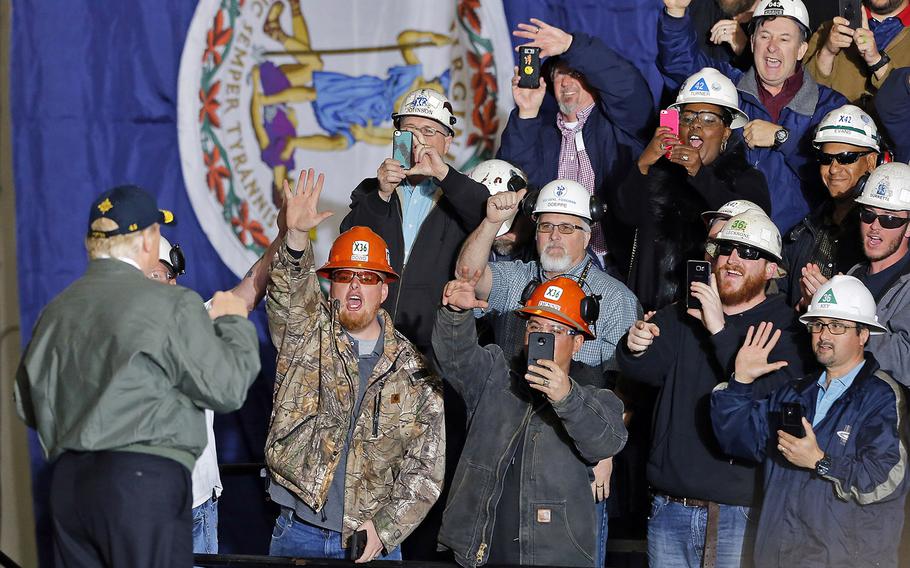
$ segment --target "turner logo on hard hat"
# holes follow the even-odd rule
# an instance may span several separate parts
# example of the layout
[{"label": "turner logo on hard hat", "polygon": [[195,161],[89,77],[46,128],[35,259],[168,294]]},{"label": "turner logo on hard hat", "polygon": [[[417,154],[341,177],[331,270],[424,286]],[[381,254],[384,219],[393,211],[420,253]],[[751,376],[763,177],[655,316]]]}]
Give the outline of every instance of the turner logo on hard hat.
[{"label": "turner logo on hard hat", "polygon": [[699,78],[697,82],[695,82],[689,90],[691,92],[711,92],[704,78]]},{"label": "turner logo on hard hat", "polygon": [[550,300],[558,301],[562,295],[563,291],[561,287],[555,286],[549,286],[545,292],[544,297]]},{"label": "turner logo on hard hat", "polygon": [[817,301],[821,304],[838,304],[832,288],[830,289]]}]

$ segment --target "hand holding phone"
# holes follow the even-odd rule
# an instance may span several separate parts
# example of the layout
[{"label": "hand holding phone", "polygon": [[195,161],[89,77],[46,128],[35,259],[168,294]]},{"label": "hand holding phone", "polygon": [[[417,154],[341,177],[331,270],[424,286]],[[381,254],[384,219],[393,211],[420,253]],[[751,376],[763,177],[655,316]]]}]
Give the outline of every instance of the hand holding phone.
[{"label": "hand holding phone", "polygon": [[699,309],[702,307],[700,301],[692,294],[691,285],[694,282],[701,282],[705,284],[710,284],[711,265],[709,262],[700,260],[689,260],[687,263],[687,270],[686,307],[692,309]]},{"label": "hand holding phone", "polygon": [[523,46],[519,48],[519,77],[518,88],[535,89],[539,87],[540,83],[540,70],[541,66],[540,59],[540,47],[527,47]]},{"label": "hand holding phone", "polygon": [[[660,126],[669,128],[673,136],[678,140],[679,136],[679,112],[675,109],[666,109],[660,111]],[[669,158],[673,145],[667,145],[665,157]]]},{"label": "hand holding phone", "polygon": [[407,170],[411,169],[412,165],[413,134],[408,131],[395,130],[393,134],[393,147],[392,158],[400,163],[403,169]]}]

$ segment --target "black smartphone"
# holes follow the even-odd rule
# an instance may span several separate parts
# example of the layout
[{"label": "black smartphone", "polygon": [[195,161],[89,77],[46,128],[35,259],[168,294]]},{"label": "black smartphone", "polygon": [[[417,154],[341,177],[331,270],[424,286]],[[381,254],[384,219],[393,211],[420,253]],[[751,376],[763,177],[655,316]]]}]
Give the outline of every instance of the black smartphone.
[{"label": "black smartphone", "polygon": [[354,532],[348,540],[348,560],[355,560],[361,557],[364,553],[367,542],[367,532],[364,530],[359,530]]},{"label": "black smartphone", "polygon": [[413,134],[408,131],[395,130],[393,136],[393,147],[392,158],[398,161],[405,170],[412,168],[412,156]]},{"label": "black smartphone", "polygon": [[540,47],[519,47],[519,78],[518,87],[523,88],[533,89],[539,87],[541,65],[539,55],[540,51]]},{"label": "black smartphone", "polygon": [[805,437],[805,430],[802,423],[803,413],[802,407],[799,403],[791,402],[783,402],[781,405],[781,430],[799,438]]},{"label": "black smartphone", "polygon": [[687,264],[686,295],[686,304],[687,308],[692,308],[701,309],[700,301],[691,294],[691,283],[696,282],[700,282],[708,284],[711,272],[711,265],[709,262],[700,260],[689,260]]},{"label": "black smartphone", "polygon": [[861,0],[838,0],[838,15],[848,20],[850,29],[858,29],[862,26]]},{"label": "black smartphone", "polygon": [[535,365],[538,360],[554,360],[554,354],[555,338],[554,334],[545,332],[533,332],[529,334],[528,345],[528,358],[527,362],[528,366]]}]

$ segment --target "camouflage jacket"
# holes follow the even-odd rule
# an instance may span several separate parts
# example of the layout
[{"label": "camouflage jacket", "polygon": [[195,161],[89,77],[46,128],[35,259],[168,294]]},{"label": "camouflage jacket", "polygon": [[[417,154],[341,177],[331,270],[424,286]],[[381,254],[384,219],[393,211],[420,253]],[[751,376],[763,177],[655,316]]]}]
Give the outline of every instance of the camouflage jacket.
[{"label": "camouflage jacket", "polygon": [[[315,270],[312,244],[308,244],[300,260],[295,260],[283,245],[271,263],[267,305],[270,332],[278,354],[272,413],[265,451],[266,462],[272,479],[293,493],[296,497],[318,512],[324,505],[334,473],[338,466],[354,409],[358,376],[358,355],[321,290]],[[379,310],[384,322],[384,351],[371,376],[354,429],[346,464],[342,543],[364,522],[372,519],[379,536],[388,551],[395,547],[421,522],[441,493],[445,462],[445,433],[441,380],[428,370],[414,346],[396,330],[387,312]]]}]

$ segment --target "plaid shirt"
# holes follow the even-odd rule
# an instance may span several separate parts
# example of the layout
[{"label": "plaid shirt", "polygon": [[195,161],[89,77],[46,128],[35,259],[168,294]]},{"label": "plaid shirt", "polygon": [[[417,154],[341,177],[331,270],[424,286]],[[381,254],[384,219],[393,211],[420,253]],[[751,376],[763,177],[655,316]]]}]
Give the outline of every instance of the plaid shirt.
[{"label": "plaid shirt", "polygon": [[[593,329],[597,339],[585,341],[579,352],[575,354],[574,359],[585,364],[616,371],[615,349],[619,341],[632,325],[642,314],[642,308],[633,293],[623,284],[600,269],[594,260],[587,258],[565,273],[571,276],[579,277],[588,261],[592,261],[583,290],[588,294],[598,294],[602,296],[599,317]],[[494,330],[496,342],[502,349],[508,360],[522,353],[524,342],[525,321],[511,312],[519,306],[521,293],[529,281],[542,278],[542,271],[537,262],[509,261],[488,263],[492,273],[492,289],[488,299],[489,311],[495,315]],[[484,312],[477,310],[475,315],[481,316]]]},{"label": "plaid shirt", "polygon": [[[577,122],[573,128],[567,127],[562,113],[557,113],[557,125],[562,135],[557,178],[576,181],[586,188],[592,196],[595,190],[595,176],[591,162],[582,139],[582,130],[586,121],[594,109],[594,102],[584,109],[576,113]],[[592,230],[590,247],[596,254],[603,256],[606,252],[605,240],[599,226],[596,230]]]}]

